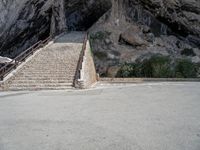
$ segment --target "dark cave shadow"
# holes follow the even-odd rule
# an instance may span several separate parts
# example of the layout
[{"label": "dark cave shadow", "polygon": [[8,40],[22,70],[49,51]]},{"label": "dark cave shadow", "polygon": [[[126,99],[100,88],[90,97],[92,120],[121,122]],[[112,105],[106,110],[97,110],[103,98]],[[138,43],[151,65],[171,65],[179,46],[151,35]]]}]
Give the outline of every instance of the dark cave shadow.
[{"label": "dark cave shadow", "polygon": [[83,43],[84,41],[85,35],[86,37],[87,32],[81,31],[69,31],[65,33],[63,33],[57,36],[61,36],[59,37],[55,40],[54,39],[54,43]]}]

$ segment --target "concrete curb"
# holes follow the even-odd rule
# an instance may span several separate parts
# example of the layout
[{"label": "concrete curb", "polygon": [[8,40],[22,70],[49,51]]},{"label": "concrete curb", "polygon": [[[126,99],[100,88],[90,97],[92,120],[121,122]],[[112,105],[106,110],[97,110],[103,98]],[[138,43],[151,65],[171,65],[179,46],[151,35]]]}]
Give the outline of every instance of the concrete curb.
[{"label": "concrete curb", "polygon": [[100,77],[99,82],[112,83],[135,83],[150,82],[200,82],[200,78],[101,78]]}]

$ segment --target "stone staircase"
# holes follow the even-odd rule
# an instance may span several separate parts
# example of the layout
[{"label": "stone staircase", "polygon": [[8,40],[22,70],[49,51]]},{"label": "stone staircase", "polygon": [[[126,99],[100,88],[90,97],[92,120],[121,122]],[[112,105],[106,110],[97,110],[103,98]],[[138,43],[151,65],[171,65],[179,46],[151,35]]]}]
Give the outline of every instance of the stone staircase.
[{"label": "stone staircase", "polygon": [[39,51],[28,61],[22,66],[7,84],[7,90],[40,90],[44,89],[49,90],[58,90],[73,89],[73,83],[76,71],[76,69],[82,47],[85,34],[84,32],[72,32],[61,35],[53,44],[48,45]]}]

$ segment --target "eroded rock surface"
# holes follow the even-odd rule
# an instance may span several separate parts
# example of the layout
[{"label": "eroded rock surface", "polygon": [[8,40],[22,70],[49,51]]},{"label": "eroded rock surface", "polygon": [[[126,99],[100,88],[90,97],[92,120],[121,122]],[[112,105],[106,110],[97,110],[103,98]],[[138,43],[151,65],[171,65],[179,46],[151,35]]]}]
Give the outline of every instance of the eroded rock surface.
[{"label": "eroded rock surface", "polygon": [[[169,55],[175,58],[182,57],[181,52],[185,49],[193,49],[196,55],[195,58],[188,56],[191,60],[197,62],[200,57],[200,0],[100,0],[96,1],[92,0],[11,0],[0,0],[0,55],[3,56],[12,58],[14,57],[36,42],[50,36],[48,35],[54,36],[66,30],[86,30],[90,27],[90,33],[95,34],[101,31],[100,36],[93,36],[99,38],[93,39],[92,47],[95,55],[95,59],[97,70],[100,74],[104,74],[109,70],[117,70],[108,68],[117,68],[116,65],[126,62],[133,62],[138,58],[142,59],[155,54]],[[126,42],[121,42],[121,39]]]},{"label": "eroded rock surface", "polygon": [[5,1],[0,1],[0,55],[6,56],[13,57],[15,56],[28,47],[33,44],[40,40],[45,38],[49,35],[50,31],[51,15],[50,11],[50,7],[52,2],[49,0],[31,0],[33,1],[25,0],[12,0],[14,1],[7,0],[3,0]]},{"label": "eroded rock surface", "polygon": [[147,45],[147,43],[143,40],[140,29],[136,26],[133,26],[127,29],[127,30],[120,35],[120,40],[119,38],[120,42],[124,43],[122,42],[124,42],[133,46],[134,46],[134,47]]},{"label": "eroded rock surface", "polygon": [[[150,58],[152,55],[159,54],[172,57],[173,59],[180,58],[187,58],[197,63],[200,57],[199,53],[200,45],[200,0],[128,0],[113,0],[112,10],[102,17],[97,24],[92,27],[91,32],[92,35],[98,34],[99,32],[104,33],[110,32],[111,33],[107,41],[109,40],[111,44],[106,44],[103,39],[96,38],[96,40],[93,39],[92,45],[94,53],[103,54],[103,60],[99,55],[95,55],[95,59],[97,70],[101,75],[111,74],[109,69],[124,63],[130,63],[134,62],[138,59]],[[185,56],[181,54],[181,52],[188,49],[195,50],[196,56]]]},{"label": "eroded rock surface", "polygon": [[100,0],[96,1],[90,0],[11,0],[0,0],[0,55],[10,57],[14,57],[24,50],[32,45],[38,41],[46,38],[50,35],[54,36],[66,30],[85,30],[91,26],[101,16],[108,10],[111,8],[111,2],[106,0]]}]

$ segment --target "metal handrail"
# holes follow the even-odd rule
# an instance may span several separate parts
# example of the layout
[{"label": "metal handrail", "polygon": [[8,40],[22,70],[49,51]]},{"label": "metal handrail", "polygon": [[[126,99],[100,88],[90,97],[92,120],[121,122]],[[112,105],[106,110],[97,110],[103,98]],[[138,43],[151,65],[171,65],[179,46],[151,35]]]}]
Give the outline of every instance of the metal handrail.
[{"label": "metal handrail", "polygon": [[18,67],[20,63],[24,61],[38,49],[46,45],[51,39],[50,35],[49,37],[42,41],[41,40],[33,45],[23,52],[13,59],[13,60],[2,67],[0,69],[0,80],[3,80],[10,72]]},{"label": "metal handrail", "polygon": [[86,33],[83,43],[82,49],[80,54],[79,59],[77,66],[75,77],[74,81],[74,85],[76,85],[76,83],[81,77],[81,71],[83,67],[83,65],[82,67],[84,57],[86,53],[86,47],[88,39],[88,33]]}]

